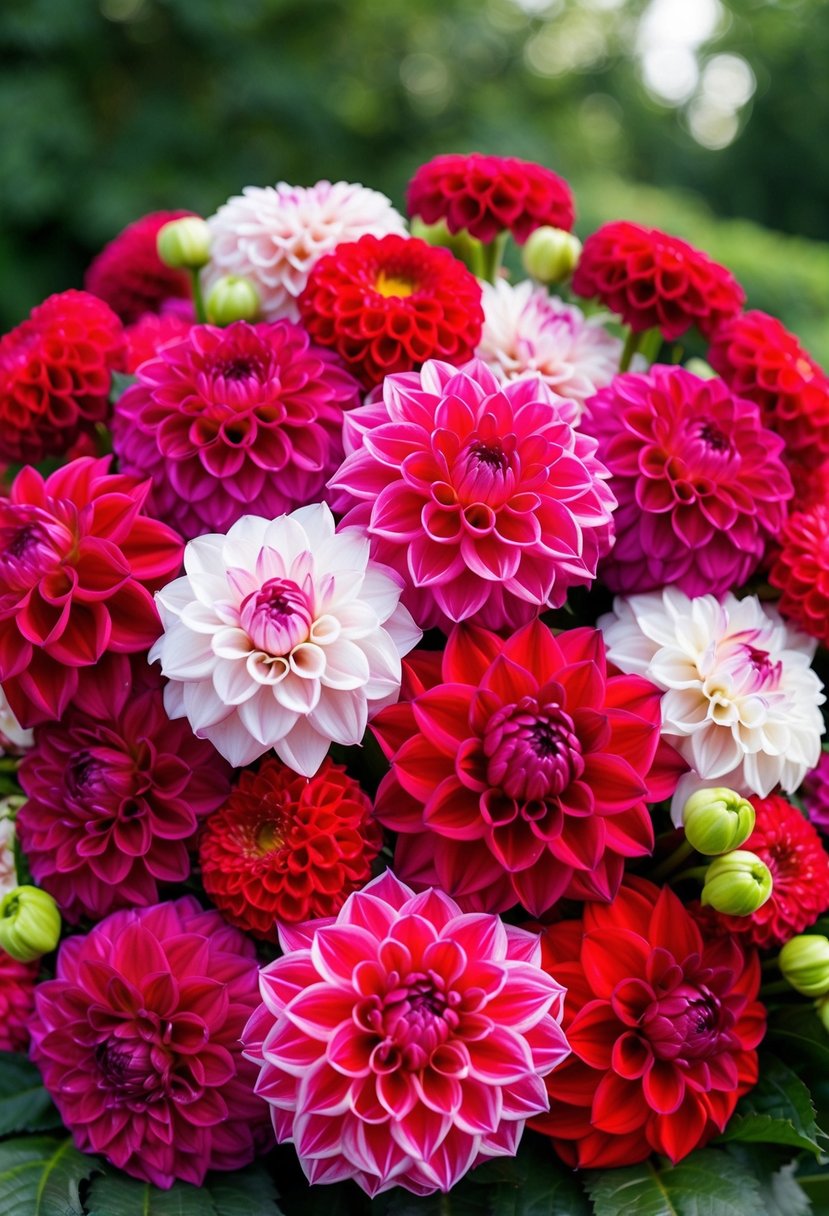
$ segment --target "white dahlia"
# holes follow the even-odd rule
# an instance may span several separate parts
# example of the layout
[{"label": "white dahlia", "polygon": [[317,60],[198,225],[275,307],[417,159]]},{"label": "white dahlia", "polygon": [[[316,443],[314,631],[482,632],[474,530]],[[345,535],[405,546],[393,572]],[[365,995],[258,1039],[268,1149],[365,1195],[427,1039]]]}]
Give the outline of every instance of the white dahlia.
[{"label": "white dahlia", "polygon": [[188,543],[184,556],[185,574],[156,595],[164,632],[149,652],[170,682],[165,689],[165,706],[170,718],[186,716],[198,738],[207,738],[233,766],[245,766],[272,748],[291,769],[310,778],[319,768],[332,742],[348,745],[360,743],[370,716],[399,698],[402,658],[422,636],[399,599],[402,586],[390,570],[369,559],[369,542],[361,530],[347,529],[337,534],[329,508],[315,503],[272,520],[245,515],[224,535],[206,535]]},{"label": "white dahlia", "polygon": [[281,318],[298,319],[296,299],[305,287],[311,269],[318,259],[342,242],[352,242],[367,234],[382,236],[389,233],[407,234],[405,221],[383,194],[355,183],[322,181],[310,187],[296,187],[280,181],[275,187],[246,187],[241,195],[232,197],[208,221],[211,233],[211,261],[203,273],[204,287],[208,291],[217,278],[227,274],[245,276],[254,282],[260,294],[263,319],[270,321]]}]

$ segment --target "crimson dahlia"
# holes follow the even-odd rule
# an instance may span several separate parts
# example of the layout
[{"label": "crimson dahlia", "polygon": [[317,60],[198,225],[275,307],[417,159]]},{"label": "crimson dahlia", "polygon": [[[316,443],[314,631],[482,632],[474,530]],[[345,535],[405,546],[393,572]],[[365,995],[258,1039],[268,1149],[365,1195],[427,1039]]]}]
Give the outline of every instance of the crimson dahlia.
[{"label": "crimson dahlia", "polygon": [[116,314],[127,324],[137,321],[145,312],[159,312],[166,301],[172,299],[189,299],[191,295],[190,279],[186,273],[168,267],[160,260],[156,245],[158,231],[168,222],[193,213],[179,210],[149,213],[128,225],[97,255],[86,271],[84,284],[87,291],[107,302]]},{"label": "crimson dahlia", "polygon": [[0,1051],[22,1052],[27,1049],[30,1038],[30,1025],[35,999],[35,988],[40,968],[39,962],[22,963],[10,957],[4,950],[0,949]]}]

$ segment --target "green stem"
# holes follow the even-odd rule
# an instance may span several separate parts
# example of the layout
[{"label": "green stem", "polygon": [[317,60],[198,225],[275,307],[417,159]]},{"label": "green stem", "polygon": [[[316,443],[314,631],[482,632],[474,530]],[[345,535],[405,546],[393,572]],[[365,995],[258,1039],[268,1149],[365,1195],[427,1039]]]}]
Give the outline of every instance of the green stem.
[{"label": "green stem", "polygon": [[509,232],[503,231],[493,241],[482,247],[482,278],[493,284],[497,281],[502,263]]},{"label": "green stem", "polygon": [[21,759],[17,757],[6,757],[0,759],[0,772],[15,773],[21,763]]},{"label": "green stem", "polygon": [[787,981],[781,980],[762,985],[760,991],[762,996],[774,995],[786,993],[791,994],[793,990]]},{"label": "green stem", "polygon": [[655,882],[668,876],[693,854],[695,850],[687,840],[683,840],[681,844],[651,871],[651,877]]},{"label": "green stem", "polygon": [[761,969],[764,971],[778,971],[778,956],[773,957],[762,960],[761,965]]},{"label": "green stem", "polygon": [[698,879],[703,880],[708,870],[708,865],[702,865],[691,867],[673,876],[672,882],[678,882],[687,879]]},{"label": "green stem", "polygon": [[628,371],[634,356],[638,351],[640,341],[643,335],[630,329],[627,334],[624,345],[619,367],[619,373]]},{"label": "green stem", "polygon": [[200,270],[193,270],[191,274],[192,293],[194,310],[197,322],[201,324],[206,323],[207,319],[202,289],[200,279]]}]

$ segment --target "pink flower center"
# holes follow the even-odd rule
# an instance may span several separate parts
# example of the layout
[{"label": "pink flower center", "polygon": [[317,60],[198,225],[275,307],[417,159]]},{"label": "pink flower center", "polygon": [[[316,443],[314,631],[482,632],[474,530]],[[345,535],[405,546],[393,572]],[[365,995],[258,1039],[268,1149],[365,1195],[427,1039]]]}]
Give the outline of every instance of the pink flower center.
[{"label": "pink flower center", "polygon": [[46,522],[33,517],[32,509],[11,507],[0,518],[0,580],[16,590],[32,586],[46,573],[61,564],[62,556],[72,547],[73,538],[70,532],[56,521],[50,519]]},{"label": "pink flower center", "polygon": [[269,655],[281,656],[289,653],[299,643],[307,640],[313,619],[312,607],[307,596],[296,583],[287,579],[273,578],[266,581],[259,590],[251,593],[244,599],[241,606],[240,625],[247,633],[255,647]]},{"label": "pink flower center", "polygon": [[524,801],[540,799],[561,794],[585,769],[580,744],[572,718],[556,703],[541,705],[535,698],[526,696],[517,703],[502,707],[490,719],[484,732],[483,747],[488,760],[487,779],[491,786],[501,789],[510,797]]},{"label": "pink flower center", "polygon": [[733,1019],[717,997],[704,986],[684,983],[665,996],[656,999],[645,1012],[642,1021],[642,1029],[656,1058],[664,1060],[688,1059],[704,1059],[724,1049],[723,1036]]},{"label": "pink flower center", "polygon": [[732,454],[735,449],[731,440],[714,422],[706,421],[699,426],[698,434],[701,441],[713,452]]},{"label": "pink flower center", "polygon": [[458,501],[463,505],[482,503],[491,506],[499,506],[514,488],[515,482],[514,466],[516,438],[513,434],[502,437],[476,438],[467,444],[458,455],[452,471],[452,477]]},{"label": "pink flower center", "polygon": [[162,1079],[158,1074],[156,1065],[162,1053],[152,1042],[141,1041],[138,1037],[118,1038],[114,1036],[96,1046],[95,1057],[106,1089],[110,1091],[112,1105],[128,1104],[132,1110],[142,1110],[159,1096],[159,1091],[164,1089]]},{"label": "pink flower center", "polygon": [[443,978],[434,972],[412,972],[402,977],[393,971],[388,975],[389,987],[383,996],[369,996],[355,1008],[355,1019],[362,1028],[378,1036],[380,1040],[371,1055],[371,1068],[376,1073],[387,1073],[402,1069],[412,1071],[426,1067],[434,1051],[447,1041],[459,1025],[458,1007],[462,1001],[460,995],[447,987]]}]

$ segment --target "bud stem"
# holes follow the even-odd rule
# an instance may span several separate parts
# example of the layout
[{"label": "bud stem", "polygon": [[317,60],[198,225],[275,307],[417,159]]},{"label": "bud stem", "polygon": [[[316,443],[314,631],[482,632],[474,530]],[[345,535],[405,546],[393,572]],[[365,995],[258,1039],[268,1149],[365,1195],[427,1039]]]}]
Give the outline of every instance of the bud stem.
[{"label": "bud stem", "polygon": [[194,310],[197,324],[205,324],[207,320],[203,294],[200,279],[200,270],[194,270],[190,272]]},{"label": "bud stem", "polygon": [[694,848],[687,840],[683,840],[681,844],[651,871],[651,879],[656,882],[670,875],[695,852]]},{"label": "bud stem", "polygon": [[784,994],[784,993],[791,994],[795,991],[787,980],[780,980],[761,985],[760,993],[764,997],[771,995]]},{"label": "bud stem", "polygon": [[710,866],[706,865],[694,866],[680,872],[672,877],[672,882],[675,883],[688,879],[695,879],[704,880],[706,874]]},{"label": "bud stem", "polygon": [[22,759],[20,757],[4,757],[0,759],[0,772],[16,773]]},{"label": "bud stem", "polygon": [[509,233],[504,231],[488,244],[483,246],[482,253],[482,278],[493,284],[497,282]]}]

